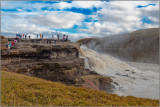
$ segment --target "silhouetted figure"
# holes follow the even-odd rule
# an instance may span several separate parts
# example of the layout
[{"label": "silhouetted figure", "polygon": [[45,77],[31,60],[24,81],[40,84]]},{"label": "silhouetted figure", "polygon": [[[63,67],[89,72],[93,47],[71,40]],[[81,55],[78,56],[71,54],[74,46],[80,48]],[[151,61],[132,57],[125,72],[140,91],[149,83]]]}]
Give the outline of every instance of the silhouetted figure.
[{"label": "silhouetted figure", "polygon": [[29,34],[29,38],[30,40],[30,36]]},{"label": "silhouetted figure", "polygon": [[59,42],[59,35],[57,35],[58,40]]},{"label": "silhouetted figure", "polygon": [[48,38],[47,40],[47,45],[48,43]]},{"label": "silhouetted figure", "polygon": [[68,36],[67,34],[66,41],[68,40]]},{"label": "silhouetted figure", "polygon": [[17,42],[19,42],[19,37],[17,37]]},{"label": "silhouetted figure", "polygon": [[64,33],[63,38],[65,38],[65,34]]},{"label": "silhouetted figure", "polygon": [[43,34],[42,37],[43,39]]},{"label": "silhouetted figure", "polygon": [[54,44],[56,44],[56,38],[54,41]]},{"label": "silhouetted figure", "polygon": [[8,42],[6,45],[6,48],[8,48]]},{"label": "silhouetted figure", "polygon": [[38,39],[38,35],[37,33],[37,37]]},{"label": "silhouetted figure", "polygon": [[27,37],[27,36],[26,34],[25,37],[25,41]]},{"label": "silhouetted figure", "polygon": [[64,36],[62,40],[64,43]]}]

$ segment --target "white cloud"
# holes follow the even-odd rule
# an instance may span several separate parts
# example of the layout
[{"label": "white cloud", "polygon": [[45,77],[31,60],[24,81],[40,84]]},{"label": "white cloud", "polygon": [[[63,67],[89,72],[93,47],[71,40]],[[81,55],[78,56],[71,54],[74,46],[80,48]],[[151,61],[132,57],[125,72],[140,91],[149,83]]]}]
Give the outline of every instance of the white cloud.
[{"label": "white cloud", "polygon": [[[108,2],[102,1],[73,1],[72,3],[62,2],[52,4],[41,2],[43,3],[35,3],[20,1],[2,1],[2,8],[5,9],[18,9],[18,12],[8,12],[2,11],[2,27],[1,27],[3,32],[11,32],[15,33],[19,32],[33,34],[37,34],[44,33],[48,34],[55,33],[53,34],[60,33],[65,33],[69,34],[71,38],[76,40],[76,39],[94,36],[103,36],[116,34],[121,33],[130,32],[137,29],[141,29],[155,27],[159,27],[159,2],[157,1],[112,1]],[[84,8],[91,9],[94,7],[101,8],[103,9],[98,10],[98,12],[91,15],[85,15],[80,13],[76,13],[69,11],[63,11],[63,9],[70,8],[73,8],[71,7],[80,8]],[[61,32],[59,31],[49,30],[52,28],[59,29],[63,28],[67,29],[68,28],[72,28],[75,24],[83,27],[87,27],[89,29],[80,29],[78,33]],[[145,16],[147,16],[152,22],[152,24],[142,23],[141,19]],[[89,18],[90,17],[94,20],[98,20],[98,22],[86,22],[83,26],[82,22],[85,18]],[[41,7],[42,8],[55,9],[62,9],[61,11],[42,11]],[[156,6],[150,6],[142,8],[137,8],[138,4],[139,5],[145,6],[149,4],[156,4]],[[24,9],[28,9],[33,11],[32,12],[28,12]]]},{"label": "white cloud", "polygon": [[[104,36],[116,34],[120,33],[124,33],[133,31],[137,29],[142,29],[146,28],[159,27],[159,3],[157,2],[153,2],[156,3],[156,6],[150,6],[143,8],[137,8],[138,5],[144,5],[142,6],[149,5],[147,4],[152,2],[147,2],[141,1],[143,2],[135,1],[112,1],[108,3],[103,5],[102,8],[102,9],[97,12],[97,16],[96,18],[100,21],[96,22],[93,22],[85,23],[88,28],[89,29],[82,29],[79,31],[84,32],[91,33],[98,36],[99,35]],[[148,16],[148,17],[152,22],[152,24],[143,23],[142,21],[141,21],[144,16]],[[91,16],[91,17],[95,18],[95,15]]]},{"label": "white cloud", "polygon": [[9,32],[12,33],[22,33],[29,34],[27,33],[36,34],[41,34],[46,32],[50,33],[48,32],[57,32],[53,30],[50,30],[49,28],[37,26],[33,24],[29,25],[31,24],[17,24],[15,25],[11,25],[7,28],[4,30],[2,28],[2,32],[9,33]]},{"label": "white cloud", "polygon": [[63,2],[58,3],[50,4],[49,8],[52,9],[50,8],[59,9],[72,8],[72,7],[79,8],[89,8],[87,9],[94,7],[99,7],[103,4],[102,1],[72,1],[71,3]]},{"label": "white cloud", "polygon": [[33,23],[38,25],[45,26],[53,28],[71,28],[75,25],[74,24],[80,25],[81,23],[81,21],[83,21],[85,17],[83,14],[70,12],[66,11],[60,11],[62,12],[54,11],[45,11],[44,14],[45,15],[33,16],[28,17],[28,20]]},{"label": "white cloud", "polygon": [[58,3],[52,3],[54,4],[47,3],[41,2],[43,3],[33,3],[25,1],[2,1],[1,3],[1,7],[3,7],[3,9],[13,9],[17,8],[28,9],[34,10],[35,9],[40,11],[41,9],[42,8],[47,7],[49,9],[62,9],[75,7],[76,8],[86,8],[99,7],[105,3],[106,2],[98,1],[73,1],[70,3],[69,3],[62,1]]},{"label": "white cloud", "polygon": [[71,8],[71,3],[63,2],[59,2],[61,3],[56,3],[54,4],[50,7],[49,8],[64,9],[67,8]]},{"label": "white cloud", "polygon": [[73,1],[71,5],[73,6],[71,7],[82,8],[86,8],[99,7],[102,5],[102,1]]}]

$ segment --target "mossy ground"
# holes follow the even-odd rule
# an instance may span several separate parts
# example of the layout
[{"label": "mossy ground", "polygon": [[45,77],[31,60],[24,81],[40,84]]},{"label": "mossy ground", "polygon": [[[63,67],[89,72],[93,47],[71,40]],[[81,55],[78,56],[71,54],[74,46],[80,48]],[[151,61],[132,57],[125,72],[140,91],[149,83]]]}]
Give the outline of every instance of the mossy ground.
[{"label": "mossy ground", "polygon": [[49,81],[33,77],[31,77],[15,73],[3,71],[1,71],[1,105],[4,106],[158,106],[160,101],[149,99],[132,97],[132,96],[125,97],[121,97],[115,94],[108,94],[104,92],[99,91],[80,88],[69,86],[64,85],[60,83],[54,82]]}]

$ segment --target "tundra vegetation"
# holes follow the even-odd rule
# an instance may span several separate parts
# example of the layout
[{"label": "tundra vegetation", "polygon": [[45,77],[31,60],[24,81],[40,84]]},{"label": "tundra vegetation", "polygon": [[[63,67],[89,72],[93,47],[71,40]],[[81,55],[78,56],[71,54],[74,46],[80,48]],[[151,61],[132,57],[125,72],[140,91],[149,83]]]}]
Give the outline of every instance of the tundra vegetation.
[{"label": "tundra vegetation", "polygon": [[59,82],[54,82],[34,77],[32,77],[11,72],[7,72],[3,70],[2,72],[1,70],[1,105],[4,106],[157,106],[159,105],[159,101],[158,99],[138,98],[132,96],[122,97],[124,96],[119,96],[115,94],[107,94],[106,92],[89,89],[85,89],[80,87],[67,86]]}]

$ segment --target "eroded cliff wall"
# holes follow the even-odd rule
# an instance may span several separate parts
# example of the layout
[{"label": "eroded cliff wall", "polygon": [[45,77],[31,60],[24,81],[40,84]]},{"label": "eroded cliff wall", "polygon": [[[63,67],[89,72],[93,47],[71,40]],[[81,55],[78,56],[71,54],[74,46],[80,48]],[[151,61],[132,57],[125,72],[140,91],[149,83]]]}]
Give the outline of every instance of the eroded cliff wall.
[{"label": "eroded cliff wall", "polygon": [[[3,47],[4,47],[1,51],[2,65],[2,69],[8,70],[9,71],[27,75],[36,77],[41,78],[52,81],[56,81],[61,82],[68,85],[72,85],[80,87],[83,87],[91,89],[107,91],[108,92],[112,92],[112,87],[111,83],[112,81],[113,80],[108,77],[104,77],[98,74],[93,71],[88,70],[84,68],[84,59],[80,58],[79,57],[79,52],[80,46],[78,43],[64,42],[58,42],[54,44],[53,40],[51,44],[47,44],[47,39],[33,39],[29,40],[21,39],[18,43],[14,44],[16,45],[10,49],[5,48],[5,44],[7,43],[3,43]],[[14,40],[13,39],[13,38],[8,38],[8,43]]]}]

